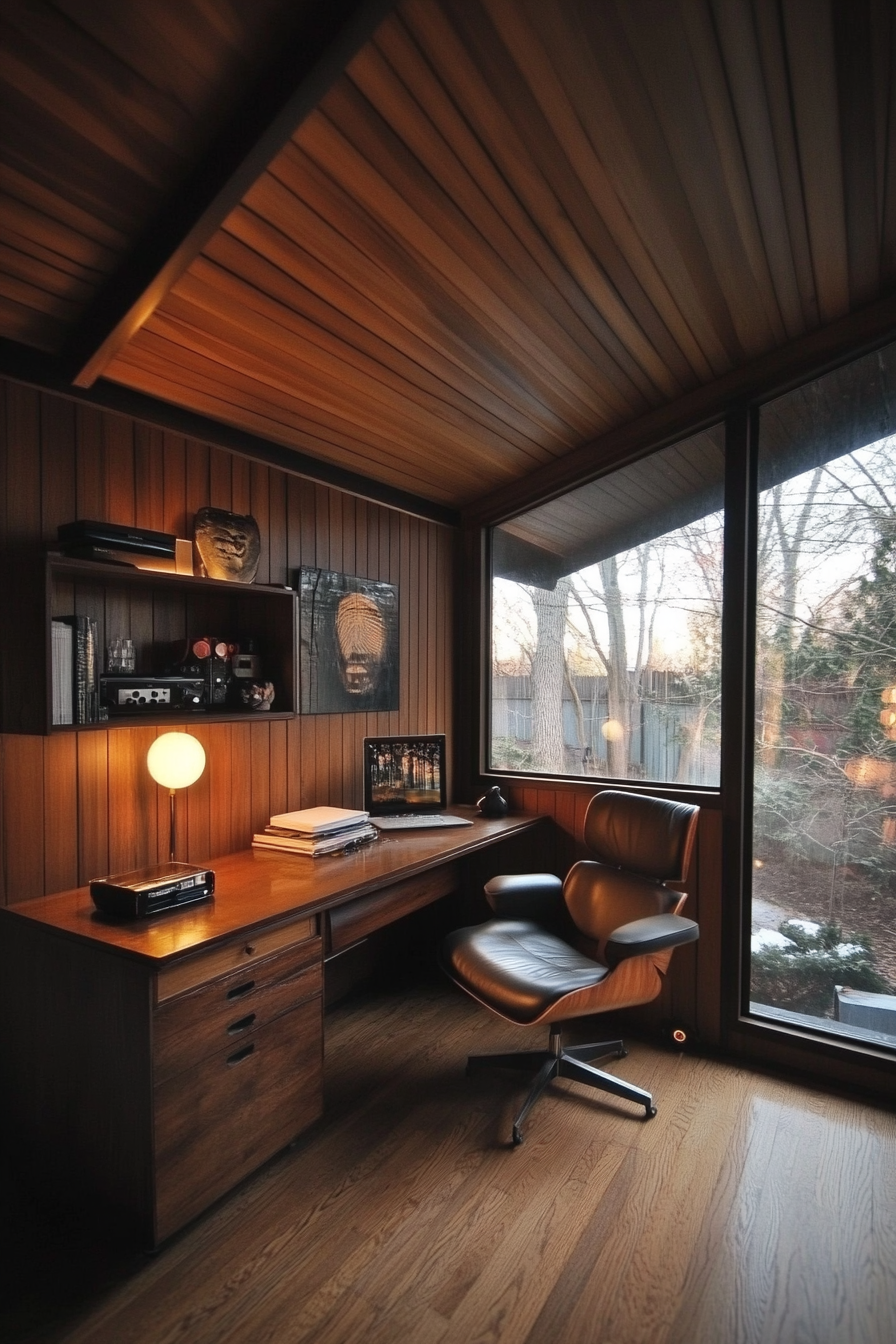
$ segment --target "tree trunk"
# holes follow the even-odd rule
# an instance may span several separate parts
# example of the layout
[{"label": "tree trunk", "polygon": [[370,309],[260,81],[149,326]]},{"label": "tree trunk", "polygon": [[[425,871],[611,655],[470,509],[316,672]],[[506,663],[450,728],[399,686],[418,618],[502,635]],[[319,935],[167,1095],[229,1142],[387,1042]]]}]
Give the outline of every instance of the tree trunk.
[{"label": "tree trunk", "polygon": [[608,688],[608,720],[603,729],[607,745],[608,773],[618,778],[626,778],[628,774],[630,730],[631,695],[627,667],[626,635],[616,556],[600,561],[599,568],[604,594],[608,624],[607,684]]},{"label": "tree trunk", "polygon": [[571,582],[569,578],[561,578],[553,591],[531,587],[530,592],[536,616],[537,628],[537,641],[530,674],[531,695],[533,764],[535,769],[557,774],[564,774],[563,709],[563,688],[565,680],[565,659],[564,642]]}]

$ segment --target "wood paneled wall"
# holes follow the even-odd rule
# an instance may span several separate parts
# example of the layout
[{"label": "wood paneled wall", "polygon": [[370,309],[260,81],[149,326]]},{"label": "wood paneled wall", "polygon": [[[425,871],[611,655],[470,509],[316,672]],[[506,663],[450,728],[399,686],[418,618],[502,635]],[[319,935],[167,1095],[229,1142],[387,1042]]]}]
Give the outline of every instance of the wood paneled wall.
[{"label": "wood paneled wall", "polygon": [[[362,736],[375,732],[438,731],[452,732],[453,603],[455,536],[451,530],[313,483],[219,448],[17,384],[0,382],[0,544],[11,549],[55,542],[57,524],[76,518],[101,519],[191,536],[193,513],[204,504],[255,515],[263,540],[258,582],[289,583],[300,566],[319,566],[397,584],[400,608],[400,708],[393,713],[302,716],[292,720],[190,725],[207,750],[208,767],[200,780],[177,799],[185,857],[199,862],[244,847],[273,812],[324,803],[352,807],[361,803],[360,752]],[[7,904],[81,884],[102,873],[120,871],[165,857],[168,796],[150,780],[143,761],[157,728],[111,728],[43,737],[0,736],[0,900]],[[4,639],[16,638],[4,621]]]}]

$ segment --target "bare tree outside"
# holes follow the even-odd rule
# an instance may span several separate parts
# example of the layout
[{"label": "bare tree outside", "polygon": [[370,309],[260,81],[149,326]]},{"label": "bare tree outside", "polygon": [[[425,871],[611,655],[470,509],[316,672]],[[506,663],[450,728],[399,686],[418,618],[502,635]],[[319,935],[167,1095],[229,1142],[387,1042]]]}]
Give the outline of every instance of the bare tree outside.
[{"label": "bare tree outside", "polygon": [[[754,780],[752,1001],[757,1011],[801,1015],[807,1020],[846,1018],[860,1035],[863,1020],[886,1025],[885,1002],[896,986],[896,733],[889,724],[887,705],[896,700],[896,442],[887,438],[853,450],[762,491],[759,502],[759,564],[756,640],[756,746]],[[896,1002],[893,998],[892,1035],[896,1042]]]},{"label": "bare tree outside", "polygon": [[718,784],[722,515],[718,513],[597,562],[559,579],[551,590],[497,579],[493,592],[492,764],[496,767],[566,774]]}]

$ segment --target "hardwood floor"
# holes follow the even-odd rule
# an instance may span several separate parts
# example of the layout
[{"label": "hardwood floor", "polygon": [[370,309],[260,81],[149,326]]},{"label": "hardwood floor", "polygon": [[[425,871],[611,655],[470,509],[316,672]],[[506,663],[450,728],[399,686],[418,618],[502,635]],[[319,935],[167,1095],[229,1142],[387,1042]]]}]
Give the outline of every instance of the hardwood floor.
[{"label": "hardwood floor", "polygon": [[0,1310],[0,1337],[16,1344],[257,1344],[313,1341],[317,1344],[485,1344],[604,1344],[729,1344],[884,1344],[896,1339],[896,1117],[887,1111],[717,1062],[672,1054],[636,1040],[618,1072],[655,1093],[660,1114],[648,1123],[637,1108],[557,1083],[530,1115],[522,1148],[508,1148],[510,1119],[523,1084],[509,1074],[463,1076],[465,1053],[540,1044],[540,1035],[505,1026],[445,984],[426,980],[348,999],[326,1017],[327,1112],[324,1122],[152,1258],[87,1242],[73,1219],[51,1222],[19,1203],[4,1263],[11,1281]]}]

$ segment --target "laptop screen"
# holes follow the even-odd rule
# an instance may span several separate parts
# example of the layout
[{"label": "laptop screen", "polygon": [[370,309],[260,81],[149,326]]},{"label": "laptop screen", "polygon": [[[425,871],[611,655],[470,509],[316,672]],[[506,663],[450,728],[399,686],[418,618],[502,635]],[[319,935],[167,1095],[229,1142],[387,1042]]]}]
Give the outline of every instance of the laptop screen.
[{"label": "laptop screen", "polygon": [[363,743],[364,807],[372,816],[437,811],[446,808],[445,734],[426,735],[365,738]]}]

